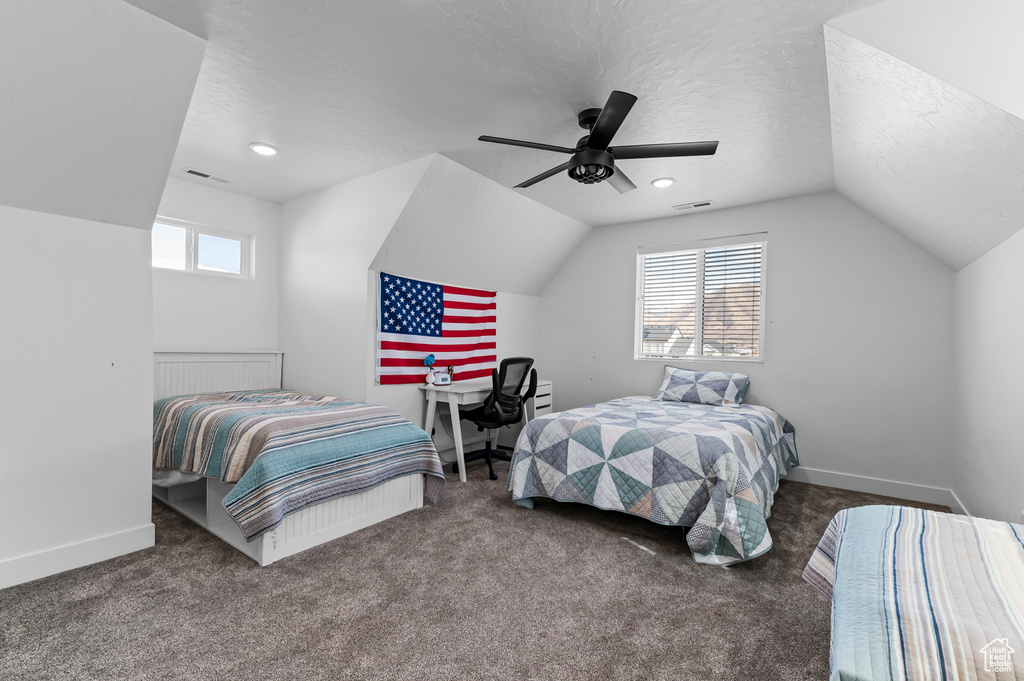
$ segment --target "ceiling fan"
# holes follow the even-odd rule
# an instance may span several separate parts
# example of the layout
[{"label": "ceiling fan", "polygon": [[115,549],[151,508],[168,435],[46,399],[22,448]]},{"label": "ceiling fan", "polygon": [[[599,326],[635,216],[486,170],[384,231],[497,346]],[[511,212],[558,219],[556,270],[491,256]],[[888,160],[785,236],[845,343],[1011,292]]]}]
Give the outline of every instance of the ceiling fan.
[{"label": "ceiling fan", "polygon": [[565,170],[572,179],[585,184],[596,184],[606,179],[620,194],[635,189],[636,185],[615,165],[615,160],[714,155],[717,149],[718,141],[615,146],[608,146],[637,99],[633,94],[613,90],[603,108],[592,108],[581,111],[578,115],[579,125],[590,132],[578,141],[575,148],[571,148],[519,140],[482,135],[478,139],[482,141],[570,154],[569,161],[518,184],[515,188],[525,188]]}]

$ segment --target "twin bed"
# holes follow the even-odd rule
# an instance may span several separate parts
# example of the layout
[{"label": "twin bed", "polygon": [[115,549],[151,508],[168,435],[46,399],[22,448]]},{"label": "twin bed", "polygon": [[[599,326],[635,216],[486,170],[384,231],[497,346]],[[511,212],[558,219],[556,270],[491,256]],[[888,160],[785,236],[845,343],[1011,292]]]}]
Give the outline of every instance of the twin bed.
[{"label": "twin bed", "polygon": [[726,565],[754,558],[773,546],[766,522],[780,480],[797,462],[794,428],[768,407],[742,404],[750,380],[744,375],[719,372],[694,372],[667,366],[662,388],[652,397],[629,397],[533,419],[520,434],[510,466],[508,488],[515,503],[532,508],[536,498],[582,503],[644,517],[656,523],[690,528],[685,536],[696,563]]},{"label": "twin bed", "polygon": [[1024,679],[1024,525],[897,506],[868,506],[843,510],[833,518],[805,570],[803,578],[832,601],[831,680],[968,679]]},{"label": "twin bed", "polygon": [[382,406],[280,390],[280,353],[156,353],[156,399],[154,407],[154,496],[263,565],[422,506],[424,497],[436,503],[444,481],[440,460],[427,434],[398,414]]}]

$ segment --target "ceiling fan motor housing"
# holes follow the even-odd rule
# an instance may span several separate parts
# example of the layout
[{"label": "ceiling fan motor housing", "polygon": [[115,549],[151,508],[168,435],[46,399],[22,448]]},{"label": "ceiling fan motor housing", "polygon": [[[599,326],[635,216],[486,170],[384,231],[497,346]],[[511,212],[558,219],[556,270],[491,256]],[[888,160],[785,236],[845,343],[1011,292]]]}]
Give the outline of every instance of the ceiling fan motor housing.
[{"label": "ceiling fan motor housing", "polygon": [[589,130],[591,130],[596,122],[602,110],[601,108],[590,108],[582,111],[578,114],[578,123],[580,127]]},{"label": "ceiling fan motor housing", "polygon": [[573,179],[583,184],[595,184],[607,179],[615,173],[614,160],[611,154],[606,151],[595,149],[585,148],[576,152],[569,161],[568,175]]}]

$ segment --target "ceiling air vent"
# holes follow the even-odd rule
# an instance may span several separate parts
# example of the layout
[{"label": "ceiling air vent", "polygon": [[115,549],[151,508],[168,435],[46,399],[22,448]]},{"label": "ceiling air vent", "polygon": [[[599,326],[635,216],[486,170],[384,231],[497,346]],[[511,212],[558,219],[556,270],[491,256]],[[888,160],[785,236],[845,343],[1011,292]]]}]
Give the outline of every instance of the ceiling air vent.
[{"label": "ceiling air vent", "polygon": [[195,176],[200,178],[207,179],[226,184],[230,181],[222,178],[220,178],[191,168],[187,168],[183,171],[187,174]]},{"label": "ceiling air vent", "polygon": [[708,207],[712,205],[712,201],[708,200],[703,201],[699,201],[690,203],[675,205],[671,207],[675,210],[687,210],[691,209]]}]

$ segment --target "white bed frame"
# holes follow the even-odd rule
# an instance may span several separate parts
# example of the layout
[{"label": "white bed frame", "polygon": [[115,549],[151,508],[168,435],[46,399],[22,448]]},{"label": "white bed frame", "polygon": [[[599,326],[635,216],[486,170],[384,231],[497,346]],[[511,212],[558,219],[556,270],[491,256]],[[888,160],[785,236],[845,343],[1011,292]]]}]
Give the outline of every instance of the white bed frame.
[{"label": "white bed frame", "polygon": [[[422,506],[423,500],[423,474],[413,474],[394,479],[367,491],[335,498],[291,514],[278,527],[250,542],[246,541],[237,525],[224,509],[222,500],[234,486],[209,478],[168,487],[153,486],[153,496],[264,566],[281,559]],[[154,352],[154,399],[188,393],[273,388],[281,388],[282,352],[217,353],[209,352]]]}]

